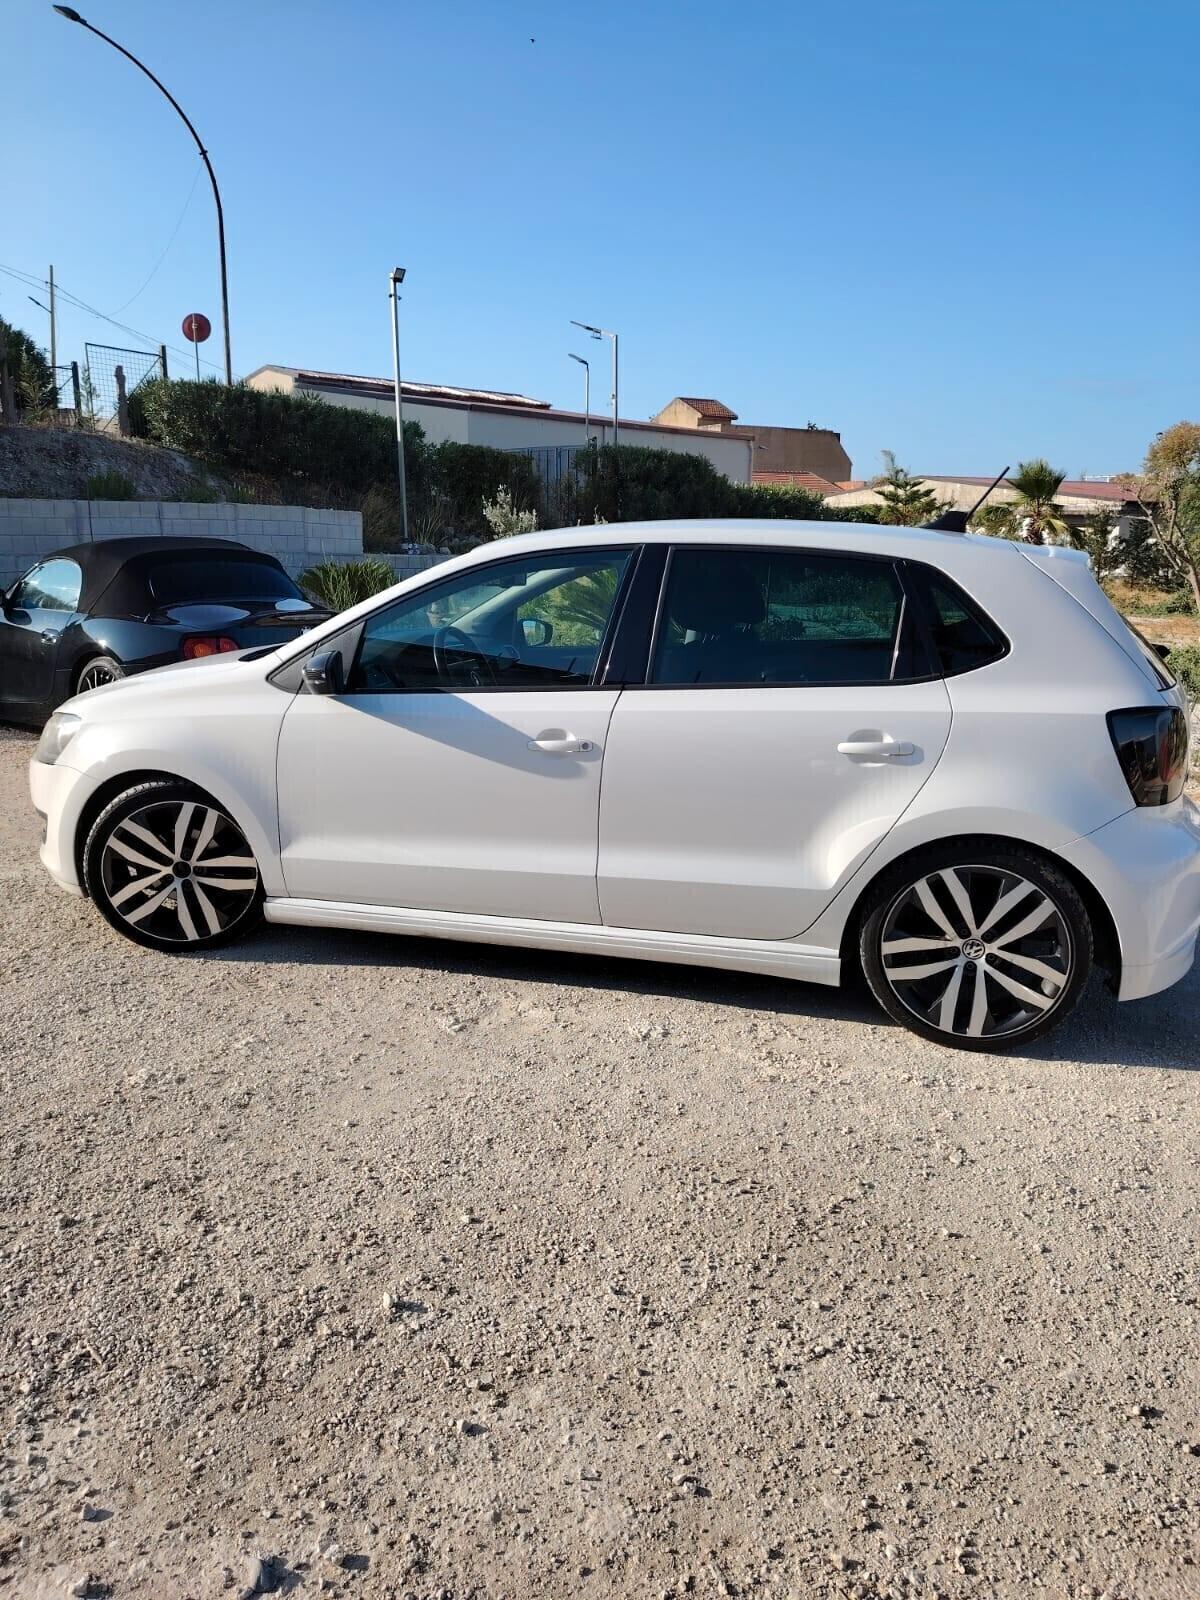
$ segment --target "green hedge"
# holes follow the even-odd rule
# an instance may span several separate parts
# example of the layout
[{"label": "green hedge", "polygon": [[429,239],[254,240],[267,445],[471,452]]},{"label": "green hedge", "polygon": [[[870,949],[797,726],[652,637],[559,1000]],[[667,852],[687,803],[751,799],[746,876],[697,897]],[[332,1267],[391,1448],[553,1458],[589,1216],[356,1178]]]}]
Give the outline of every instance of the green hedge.
[{"label": "green hedge", "polygon": [[446,441],[430,449],[432,475],[438,496],[444,501],[447,526],[455,533],[491,538],[491,532],[482,515],[483,502],[493,500],[498,488],[508,488],[517,510],[541,509],[541,485],[534,463],[530,457],[489,447]]},{"label": "green hedge", "polygon": [[747,518],[856,521],[874,521],[870,507],[851,511],[829,508],[820,496],[802,489],[735,483],[724,477],[706,457],[667,450],[622,446],[608,446],[580,452],[575,461],[576,481],[559,490],[557,512],[563,521],[634,521],[679,518]]},{"label": "green hedge", "polygon": [[[282,480],[338,484],[351,493],[365,495],[375,483],[395,481],[396,443],[394,424],[386,415],[322,402],[316,398],[261,391],[241,385],[229,387],[214,379],[198,382],[157,379],[143,384],[130,398],[130,420],[133,434],[182,452],[223,472],[258,474]],[[405,461],[410,495],[427,493],[430,486],[429,448],[419,424],[405,423]]]}]

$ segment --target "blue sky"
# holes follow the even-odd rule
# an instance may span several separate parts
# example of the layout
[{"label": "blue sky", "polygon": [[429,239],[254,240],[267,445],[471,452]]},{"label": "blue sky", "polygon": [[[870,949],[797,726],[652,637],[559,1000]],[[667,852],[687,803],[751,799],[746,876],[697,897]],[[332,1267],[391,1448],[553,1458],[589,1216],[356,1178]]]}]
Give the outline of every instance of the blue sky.
[{"label": "blue sky", "polygon": [[[183,7],[147,0],[81,0],[78,10],[154,67],[185,106],[209,147],[226,200],[235,370],[276,362],[385,375],[390,369],[386,274],[404,264],[403,363],[409,378],[523,391],[569,407],[582,403],[572,316],[620,330],[623,415],[647,417],[677,393],[716,395],[750,421],[840,428],[858,474],[875,472],[884,446],[916,471],[985,473],[1037,453],[1073,474],[1131,468],[1156,430],[1198,410],[1197,264],[1200,230],[1195,72],[1200,13],[1193,0],[845,0],[839,5],[614,0],[598,9],[557,1],[209,0]],[[37,0],[4,0],[6,158],[0,165],[0,264],[41,276],[52,260],[61,284],[94,307],[175,346],[185,312],[219,313],[212,200],[187,133],[151,85],[114,51]],[[80,353],[83,341],[138,342],[64,305],[59,359]],[[0,314],[44,338],[46,321],[21,284],[0,273]],[[600,359],[592,394],[608,394],[603,354]],[[219,328],[202,353],[220,362]]]}]

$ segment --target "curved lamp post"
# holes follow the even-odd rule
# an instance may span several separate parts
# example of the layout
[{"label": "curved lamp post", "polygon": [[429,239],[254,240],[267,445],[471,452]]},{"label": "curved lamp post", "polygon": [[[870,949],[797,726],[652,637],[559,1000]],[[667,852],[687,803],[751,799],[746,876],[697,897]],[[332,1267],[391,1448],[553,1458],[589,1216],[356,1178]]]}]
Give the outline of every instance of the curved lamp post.
[{"label": "curved lamp post", "polygon": [[195,142],[210,179],[216,208],[220,265],[225,367],[226,383],[232,387],[232,375],[225,238],[222,202],[215,174],[207,152],[193,124],[174,97],[156,75],[128,50],[109,36],[89,23],[77,12],[69,6],[56,4],[52,8],[67,20],[82,26],[110,45],[129,60],[150,79],[168,100],[184,123]]}]

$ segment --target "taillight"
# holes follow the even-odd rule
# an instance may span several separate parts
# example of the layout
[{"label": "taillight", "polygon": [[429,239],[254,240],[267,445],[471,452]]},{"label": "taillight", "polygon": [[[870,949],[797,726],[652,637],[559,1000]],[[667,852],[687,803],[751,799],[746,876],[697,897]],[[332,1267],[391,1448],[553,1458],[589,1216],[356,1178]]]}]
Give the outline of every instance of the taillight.
[{"label": "taillight", "polygon": [[190,660],[238,650],[242,647],[234,640],[226,636],[198,636],[186,639],[183,643],[182,652],[184,659]]},{"label": "taillight", "polygon": [[1136,804],[1143,806],[1165,805],[1179,797],[1185,784],[1188,758],[1188,734],[1186,717],[1178,707],[1140,707],[1109,712],[1107,720],[1115,751]]}]

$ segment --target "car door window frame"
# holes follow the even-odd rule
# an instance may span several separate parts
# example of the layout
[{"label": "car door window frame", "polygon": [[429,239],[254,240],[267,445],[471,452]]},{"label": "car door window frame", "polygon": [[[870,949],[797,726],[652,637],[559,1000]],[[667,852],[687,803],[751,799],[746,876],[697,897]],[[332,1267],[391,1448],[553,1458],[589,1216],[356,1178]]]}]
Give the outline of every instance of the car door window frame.
[{"label": "car door window frame", "polygon": [[[923,608],[918,604],[913,579],[904,569],[910,564],[895,555],[784,544],[718,543],[679,541],[661,546],[665,553],[651,631],[639,680],[626,679],[623,686],[655,691],[721,689],[880,688],[933,681],[940,678]],[[892,675],[886,678],[763,680],[683,683],[654,683],[650,676],[666,621],[666,604],[673,560],[680,552],[729,553],[744,555],[795,555],[883,565],[891,569],[900,590],[901,599],[892,656]],[[914,671],[897,676],[895,672],[908,628]]]},{"label": "car door window frame", "polygon": [[[83,575],[81,565],[70,557],[50,556],[36,563],[19,578],[6,595],[6,604],[9,608],[28,612],[49,611],[71,614],[78,612],[82,595]],[[78,582],[73,604],[67,605],[51,596],[51,604],[30,604],[20,599],[20,591],[39,573],[51,567],[60,565],[74,567]]]},{"label": "car door window frame", "polygon": [[[427,684],[410,687],[349,687],[340,698],[385,694],[406,695],[439,693],[458,694],[586,692],[612,686],[606,675],[644,548],[641,544],[614,544],[566,546],[531,552],[531,558],[545,558],[547,566],[557,559],[568,565],[586,553],[624,558],[624,566],[591,674],[587,682],[489,684],[473,686]],[[311,655],[334,649],[342,652],[345,680],[349,684],[361,652],[367,628],[375,618],[399,604],[418,604],[422,595],[442,586],[448,579],[429,568],[429,581],[387,602],[336,633],[309,644],[308,648],[268,676],[271,684],[291,694],[303,689],[303,669]],[[459,571],[464,580],[475,584],[485,582],[487,573],[518,558],[510,554]]]}]

